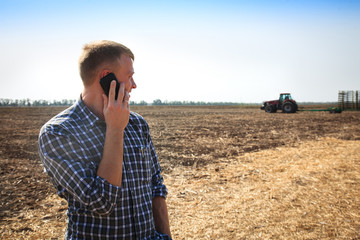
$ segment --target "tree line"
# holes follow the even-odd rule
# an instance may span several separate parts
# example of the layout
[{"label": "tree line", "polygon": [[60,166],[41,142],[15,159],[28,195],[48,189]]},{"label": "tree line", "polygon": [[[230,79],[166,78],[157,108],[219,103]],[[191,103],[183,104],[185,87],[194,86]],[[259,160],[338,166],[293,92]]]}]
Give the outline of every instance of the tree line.
[{"label": "tree line", "polygon": [[[76,102],[76,99],[51,100],[41,100],[19,99],[4,99],[3,97],[0,101],[0,107],[4,107],[9,106],[15,107],[48,106],[69,106]],[[131,101],[129,105],[138,106],[147,106],[151,105],[160,106],[190,106],[225,105],[255,105],[253,104],[244,104],[232,102],[215,102],[193,101],[164,101],[157,99],[150,103],[143,101],[137,102]]]},{"label": "tree line", "polygon": [[69,106],[73,104],[76,100],[69,99],[57,100],[41,100],[21,99],[6,99],[2,98],[1,100],[0,98],[0,107],[7,106],[29,107],[34,106]]},{"label": "tree line", "polygon": [[195,101],[161,101],[160,99],[156,99],[150,104],[147,105],[154,105],[158,106],[165,105],[177,106],[175,105],[182,106],[199,106],[216,105],[252,105],[254,104],[250,104],[231,102],[213,102]]}]

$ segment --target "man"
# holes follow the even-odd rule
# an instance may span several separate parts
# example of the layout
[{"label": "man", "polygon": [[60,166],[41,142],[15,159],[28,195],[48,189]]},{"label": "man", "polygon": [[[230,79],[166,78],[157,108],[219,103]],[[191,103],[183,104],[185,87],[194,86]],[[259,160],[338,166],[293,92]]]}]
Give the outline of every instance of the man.
[{"label": "man", "polygon": [[[75,104],[52,119],[42,127],[39,137],[39,153],[45,168],[59,195],[68,201],[68,224],[65,239],[171,239],[167,208],[165,200],[167,194],[167,190],[159,171],[161,171],[146,121],[139,115],[130,111],[129,100],[131,90],[136,88],[133,76],[134,72],[133,65],[134,56],[130,49],[118,43],[110,41],[97,41],[84,46],[79,62],[80,74],[83,82],[84,88],[80,98]],[[104,93],[99,81],[103,77],[113,72],[120,83],[117,100],[115,97],[116,81],[111,82],[108,98]]]}]

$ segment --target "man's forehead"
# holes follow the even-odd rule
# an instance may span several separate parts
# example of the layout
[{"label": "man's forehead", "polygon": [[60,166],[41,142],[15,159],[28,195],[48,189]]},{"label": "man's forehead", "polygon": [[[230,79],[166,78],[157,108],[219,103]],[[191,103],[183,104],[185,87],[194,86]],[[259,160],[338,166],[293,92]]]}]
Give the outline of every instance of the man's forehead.
[{"label": "man's forehead", "polygon": [[117,61],[117,68],[118,66],[121,70],[121,71],[125,72],[126,70],[126,74],[128,71],[134,71],[133,66],[133,60],[129,57],[125,55],[122,55]]}]

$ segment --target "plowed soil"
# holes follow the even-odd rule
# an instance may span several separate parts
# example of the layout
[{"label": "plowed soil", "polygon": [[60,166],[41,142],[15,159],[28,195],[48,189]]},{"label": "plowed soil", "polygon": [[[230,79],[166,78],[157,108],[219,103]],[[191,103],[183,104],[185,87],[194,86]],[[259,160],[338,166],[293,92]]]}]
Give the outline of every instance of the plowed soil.
[{"label": "plowed soil", "polygon": [[[234,106],[208,107],[162,107],[148,106],[131,108],[141,114],[149,123],[153,140],[162,166],[166,183],[169,189],[168,203],[172,232],[175,239],[360,239],[360,112],[346,111],[340,114],[302,111],[295,114],[286,114],[280,113],[268,114],[257,108],[247,108]],[[66,202],[56,196],[55,190],[43,170],[37,151],[37,137],[41,126],[63,108],[56,107],[32,108],[0,108],[0,239],[63,239],[64,230],[66,225]]]}]

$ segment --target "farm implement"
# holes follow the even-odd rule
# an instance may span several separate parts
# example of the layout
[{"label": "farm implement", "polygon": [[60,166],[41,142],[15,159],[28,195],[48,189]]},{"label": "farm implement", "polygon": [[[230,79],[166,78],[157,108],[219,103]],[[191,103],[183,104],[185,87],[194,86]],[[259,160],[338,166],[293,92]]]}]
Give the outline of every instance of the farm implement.
[{"label": "farm implement", "polygon": [[325,111],[331,113],[341,113],[342,111],[342,109],[337,107],[330,107],[326,109],[305,109],[307,110],[303,109],[297,111],[309,111],[314,112]]}]

